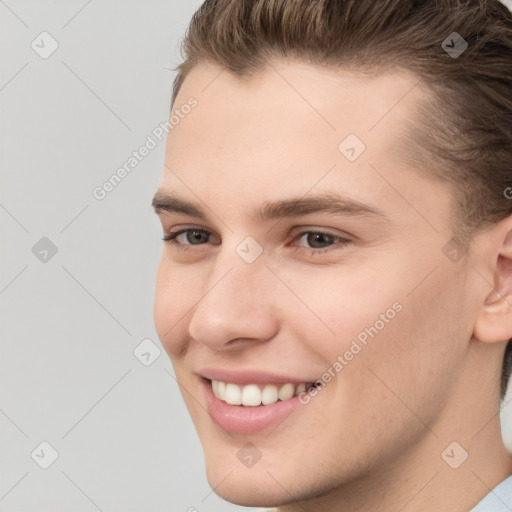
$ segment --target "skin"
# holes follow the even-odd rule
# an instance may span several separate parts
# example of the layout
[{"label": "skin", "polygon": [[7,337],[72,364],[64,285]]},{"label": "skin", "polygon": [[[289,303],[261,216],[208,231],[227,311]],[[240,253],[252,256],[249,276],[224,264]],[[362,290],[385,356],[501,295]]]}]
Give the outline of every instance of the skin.
[{"label": "skin", "polygon": [[[460,261],[452,262],[441,250],[453,236],[452,191],[447,184],[408,164],[396,150],[415,106],[425,93],[416,77],[398,69],[370,76],[343,70],[323,70],[305,63],[278,61],[245,81],[204,62],[189,73],[175,102],[176,109],[194,95],[199,105],[169,133],[161,190],[197,204],[208,213],[204,221],[181,213],[159,212],[164,234],[188,227],[210,231],[201,245],[180,237],[181,245],[164,244],[155,294],[155,324],[161,340],[172,362],[186,403],[203,446],[209,483],[222,498],[246,506],[280,506],[279,511],[467,511],[512,472],[512,461],[502,443],[498,416],[499,376],[506,340],[512,329],[510,308],[512,289],[512,219],[508,218],[480,233]],[[228,434],[209,417],[197,372],[203,366],[260,369],[312,381],[320,377],[350,346],[352,340],[397,301],[404,307],[310,402],[293,412],[275,429],[252,435]],[[314,214],[265,222],[250,215],[267,202],[334,191],[382,211],[385,216]],[[365,143],[366,150],[352,163],[342,155],[337,146],[351,132]],[[249,235],[263,247],[263,254],[249,265],[236,253],[236,247]],[[455,470],[444,461],[440,454],[455,440],[470,456]],[[241,464],[236,453],[249,441],[261,451],[262,459],[250,469]],[[302,234],[310,229],[349,239],[345,244],[329,237],[323,253]]]}]

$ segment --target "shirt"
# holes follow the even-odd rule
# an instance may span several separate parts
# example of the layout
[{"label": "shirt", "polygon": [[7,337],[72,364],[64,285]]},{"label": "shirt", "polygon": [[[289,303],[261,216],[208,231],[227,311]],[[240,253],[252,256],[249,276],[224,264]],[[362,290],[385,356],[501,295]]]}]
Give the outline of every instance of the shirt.
[{"label": "shirt", "polygon": [[[512,475],[511,475],[499,484],[493,489],[469,512],[512,512]],[[277,509],[257,509],[263,512],[271,512]]]},{"label": "shirt", "polygon": [[512,512],[512,475],[511,475],[500,483],[485,496],[470,512]]}]

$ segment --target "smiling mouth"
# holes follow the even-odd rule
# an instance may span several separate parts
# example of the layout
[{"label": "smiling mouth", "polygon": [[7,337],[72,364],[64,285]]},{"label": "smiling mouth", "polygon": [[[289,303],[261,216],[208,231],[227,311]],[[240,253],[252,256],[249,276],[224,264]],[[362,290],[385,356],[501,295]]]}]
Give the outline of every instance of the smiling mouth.
[{"label": "smiling mouth", "polygon": [[304,383],[296,384],[292,383],[259,385],[255,384],[241,385],[215,380],[209,380],[211,387],[216,398],[230,405],[240,405],[250,407],[254,407],[262,405],[270,405],[280,401],[285,401],[305,392],[311,388],[316,387],[316,383]]}]

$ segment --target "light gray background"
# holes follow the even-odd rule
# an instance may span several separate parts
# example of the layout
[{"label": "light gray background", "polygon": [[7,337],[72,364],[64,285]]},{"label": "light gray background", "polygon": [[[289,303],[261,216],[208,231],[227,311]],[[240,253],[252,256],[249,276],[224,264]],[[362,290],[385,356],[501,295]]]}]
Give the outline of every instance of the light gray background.
[{"label": "light gray background", "polygon": [[[145,367],[132,352],[147,337],[160,347],[152,319],[153,289],[161,246],[160,226],[149,205],[161,175],[165,143],[159,144],[102,202],[94,198],[91,191],[109,178],[168,116],[173,73],[168,70],[179,62],[178,43],[199,0],[128,0],[68,0],[64,1],[0,0],[0,46],[3,52],[0,73],[0,157],[2,176],[0,195],[0,221],[3,234],[0,285],[1,326],[0,401],[0,511],[18,512],[83,511],[186,511],[192,506],[199,512],[247,510],[224,502],[210,490],[205,477],[201,446],[180,395],[166,353]],[[30,46],[44,30],[51,34],[60,47],[49,57],[43,60]],[[58,252],[43,262],[31,250],[42,237],[50,238]],[[507,443],[512,450],[512,405],[502,410]],[[51,455],[42,442],[49,442],[60,456],[47,470],[38,466]]]}]

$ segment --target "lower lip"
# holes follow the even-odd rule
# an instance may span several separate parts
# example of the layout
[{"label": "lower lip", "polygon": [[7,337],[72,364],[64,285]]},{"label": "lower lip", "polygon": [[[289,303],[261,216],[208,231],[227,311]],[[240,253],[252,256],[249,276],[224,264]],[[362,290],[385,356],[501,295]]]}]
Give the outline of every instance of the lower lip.
[{"label": "lower lip", "polygon": [[231,405],[219,399],[214,395],[210,381],[202,379],[208,411],[213,421],[226,431],[238,434],[253,434],[264,430],[270,427],[274,427],[281,422],[301,405],[297,395],[285,401],[278,400],[275,404],[255,406],[241,406]]}]

